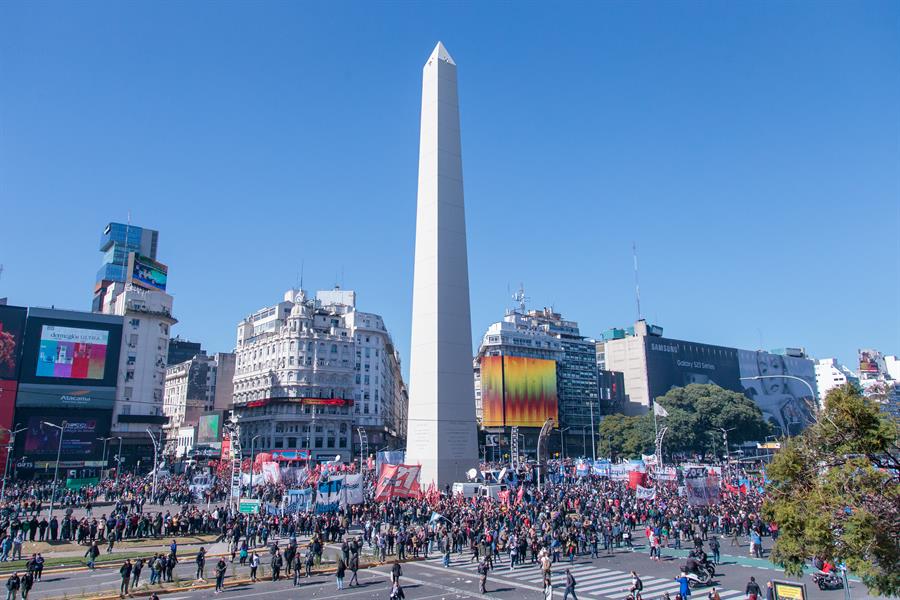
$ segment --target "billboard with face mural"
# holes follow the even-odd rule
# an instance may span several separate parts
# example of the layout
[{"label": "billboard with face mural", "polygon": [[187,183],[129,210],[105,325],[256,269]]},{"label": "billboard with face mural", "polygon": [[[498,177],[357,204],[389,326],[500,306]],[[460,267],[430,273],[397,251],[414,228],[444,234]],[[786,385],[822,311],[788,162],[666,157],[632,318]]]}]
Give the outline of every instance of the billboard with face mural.
[{"label": "billboard with face mural", "polygon": [[[798,433],[813,421],[813,414],[817,400],[809,389],[816,390],[815,363],[808,358],[789,356],[762,351],[739,350],[740,376],[746,378],[765,376],[760,379],[746,379],[742,380],[743,392],[757,404],[762,411],[765,419],[776,428],[776,432],[791,435]],[[777,377],[784,374],[791,377]],[[792,377],[798,377],[804,381],[800,381]]]}]

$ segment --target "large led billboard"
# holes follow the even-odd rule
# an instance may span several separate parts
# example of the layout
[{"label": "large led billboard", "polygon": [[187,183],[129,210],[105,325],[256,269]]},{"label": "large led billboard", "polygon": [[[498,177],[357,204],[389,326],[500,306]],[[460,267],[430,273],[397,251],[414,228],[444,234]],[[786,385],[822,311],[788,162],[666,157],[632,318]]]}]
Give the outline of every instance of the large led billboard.
[{"label": "large led billboard", "polygon": [[675,387],[681,387],[691,384],[714,384],[726,389],[738,392],[743,391],[740,380],[740,371],[737,350],[733,348],[683,341],[648,335],[645,339],[646,364],[649,396],[653,401]]},{"label": "large led billboard", "polygon": [[19,366],[21,354],[21,349],[26,319],[27,311],[24,307],[19,307],[0,305],[0,380],[14,381],[18,379]]},{"label": "large led billboard", "polygon": [[36,384],[111,387],[116,387],[122,332],[122,318],[117,316],[41,309],[30,309],[26,325],[20,379],[24,383]]},{"label": "large led billboard", "polygon": [[481,361],[480,369],[481,377],[482,415],[482,425],[486,427],[504,427],[503,396],[503,356],[484,356]]},{"label": "large led billboard", "polygon": [[222,413],[216,412],[199,416],[198,426],[197,439],[198,444],[207,443],[220,442],[222,430]]},{"label": "large led billboard", "polygon": [[167,283],[167,275],[168,267],[148,257],[135,253],[130,253],[129,258],[128,274],[129,273],[128,281],[134,285],[152,290],[165,291]]},{"label": "large led billboard", "polygon": [[[18,412],[17,417],[26,429],[17,438],[17,454],[26,456],[33,461],[50,460],[54,462],[59,451],[62,462],[73,461],[86,461],[102,458],[102,443],[98,438],[109,435],[112,411],[90,410],[73,411],[38,409],[23,409]],[[62,426],[65,421],[65,428],[60,446],[60,429],[47,424]]]},{"label": "large led billboard", "polygon": [[[768,352],[739,350],[740,375],[745,378],[742,382],[744,394],[753,400],[762,411],[765,419],[776,427],[776,433],[795,435],[812,422],[816,401],[810,390],[816,390],[815,366],[813,360],[803,357],[786,356]],[[749,379],[754,377],[763,377],[759,379]]]},{"label": "large led billboard", "polygon": [[556,362],[552,360],[510,356],[486,356],[481,361],[482,410],[482,423],[485,427],[508,426],[531,427],[541,427],[547,419],[558,420],[558,402]]}]

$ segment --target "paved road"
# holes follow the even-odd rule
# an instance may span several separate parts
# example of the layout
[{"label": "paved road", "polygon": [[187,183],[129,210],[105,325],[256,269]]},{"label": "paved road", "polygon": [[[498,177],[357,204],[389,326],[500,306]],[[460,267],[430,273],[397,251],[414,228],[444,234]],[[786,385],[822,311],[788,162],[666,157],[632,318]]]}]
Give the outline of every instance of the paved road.
[{"label": "paved road", "polygon": [[[592,600],[622,600],[626,596],[630,581],[629,570],[636,569],[644,584],[644,599],[658,599],[667,591],[674,597],[679,587],[673,580],[682,561],[679,557],[669,557],[659,562],[651,561],[644,552],[623,551],[595,559],[580,557],[571,564],[564,562],[553,566],[555,596],[562,597],[565,568],[570,568],[578,582],[577,597]],[[440,556],[431,556],[427,561],[405,563],[402,568],[405,593],[410,600],[423,600],[433,598],[480,598],[476,565],[465,555],[454,555],[449,568],[442,567]],[[273,582],[269,581],[228,587],[222,596],[281,598],[286,593],[317,599],[346,598],[361,600],[389,597],[389,565],[360,571],[361,587],[336,591],[334,575],[320,575],[304,581],[296,590],[290,581]],[[119,581],[117,569],[107,569],[89,573],[80,572],[62,575],[49,575],[35,587],[30,599],[37,600],[66,595],[70,598],[86,593],[117,590]],[[541,574],[537,564],[526,563],[512,570],[504,559],[488,577],[488,596],[511,600],[542,599]],[[744,588],[751,575],[762,585],[770,578],[784,579],[783,573],[770,568],[735,563],[735,558],[724,556],[715,583],[723,600],[742,600]],[[810,600],[843,600],[843,590],[820,592],[807,577],[807,593]],[[166,595],[169,600],[213,598],[213,590],[197,590]],[[185,557],[175,573],[184,581],[192,580],[194,572],[193,554]],[[851,590],[854,600],[870,598],[861,583],[851,583]],[[240,567],[229,568],[229,576],[244,577],[248,570]],[[694,590],[694,599],[705,598],[709,588]],[[211,579],[215,560],[207,561],[207,576]],[[150,573],[145,570],[141,579],[145,582]],[[268,565],[268,556],[262,563]]]}]

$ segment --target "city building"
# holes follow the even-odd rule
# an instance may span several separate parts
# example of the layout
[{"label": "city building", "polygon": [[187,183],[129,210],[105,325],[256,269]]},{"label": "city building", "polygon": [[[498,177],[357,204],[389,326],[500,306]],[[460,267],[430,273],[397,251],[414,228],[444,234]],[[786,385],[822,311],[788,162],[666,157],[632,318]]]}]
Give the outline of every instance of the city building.
[{"label": "city building", "polygon": [[230,407],[233,389],[232,382],[234,373],[235,355],[230,353],[218,353],[212,356],[199,354],[181,363],[167,367],[165,373],[163,413],[169,420],[164,427],[167,455],[174,455],[179,458],[192,449],[193,443],[187,444],[187,429],[197,427],[201,416],[206,413],[225,410]]},{"label": "city building", "polygon": [[900,418],[900,362],[896,356],[884,354],[878,350],[870,349],[863,349],[858,351],[859,363],[859,382],[864,394],[880,403],[884,411],[896,418]]},{"label": "city building", "polygon": [[157,253],[158,237],[158,231],[139,227],[134,225],[110,222],[104,229],[100,241],[99,250],[104,253],[102,263],[97,273],[95,282],[94,297],[92,308],[93,312],[100,312],[110,285],[116,282],[124,283],[129,280],[129,259],[132,252],[155,261]]},{"label": "city building", "polygon": [[632,328],[608,330],[597,344],[597,363],[606,369],[624,373],[625,400],[622,411],[626,414],[641,414],[650,409],[654,400],[672,388],[695,383],[711,383],[733,391],[742,392],[756,402],[766,419],[780,432],[794,434],[810,422],[817,405],[816,382],[814,363],[802,349],[786,349],[777,351],[745,350],[662,337],[663,329],[640,320]]},{"label": "city building", "polygon": [[170,339],[168,348],[167,361],[167,365],[172,365],[179,364],[192,358],[198,355],[205,355],[206,351],[201,348],[201,343],[188,341],[177,336]]},{"label": "city building", "polygon": [[[577,322],[563,319],[561,315],[549,308],[526,310],[523,291],[515,295],[520,301],[519,309],[508,309],[502,321],[490,325],[483,337],[474,361],[476,415],[485,430],[502,436],[497,440],[502,446],[509,443],[510,427],[517,426],[525,439],[519,453],[534,456],[539,429],[548,417],[557,422],[569,454],[591,455],[591,433],[600,423],[599,388],[595,342],[581,335]],[[563,439],[554,435],[550,444],[562,451]],[[500,361],[495,357],[510,357]]]},{"label": "city building", "polygon": [[93,312],[121,316],[124,321],[116,396],[111,431],[112,435],[123,438],[123,457],[125,467],[139,460],[153,460],[153,442],[147,432],[148,428],[157,435],[167,419],[162,412],[170,329],[177,322],[172,313],[173,297],[166,292],[168,267],[156,261],[159,235],[157,231],[130,224],[110,223],[102,231],[100,247],[104,257],[95,282]]},{"label": "city building", "polygon": [[848,383],[859,385],[859,378],[853,371],[834,358],[826,358],[815,361],[816,387],[822,401],[830,390],[836,388],[844,386]]},{"label": "city building", "polygon": [[338,453],[345,461],[356,457],[359,426],[367,432],[370,448],[402,447],[401,419],[406,412],[396,406],[404,401],[400,362],[383,320],[378,315],[356,311],[355,292],[336,289],[309,298],[304,290],[288,290],[283,301],[255,312],[240,322],[237,328],[236,361],[233,382],[234,411],[239,419],[243,447],[248,450],[310,450],[315,460],[333,460]]}]

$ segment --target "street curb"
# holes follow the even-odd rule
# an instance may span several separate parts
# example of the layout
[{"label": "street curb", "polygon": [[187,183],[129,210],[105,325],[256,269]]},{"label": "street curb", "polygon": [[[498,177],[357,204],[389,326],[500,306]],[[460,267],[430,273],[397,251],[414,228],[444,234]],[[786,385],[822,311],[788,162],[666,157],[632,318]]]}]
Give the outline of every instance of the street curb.
[{"label": "street curb", "polygon": [[[149,596],[153,593],[160,595],[195,591],[215,588],[215,582],[167,589],[142,589],[135,593],[129,593],[128,598]],[[119,600],[123,597],[119,594],[106,594],[94,596],[88,595],[78,597],[92,600]],[[231,587],[253,583],[249,578],[226,580],[224,587]],[[336,567],[323,569],[313,570],[313,575],[328,575],[336,572]],[[382,562],[361,566],[359,570],[377,568],[393,563],[391,562]],[[72,596],[50,596],[43,600],[72,600]],[[408,562],[416,562],[424,560],[420,557],[402,561],[404,564]],[[256,583],[264,583],[271,582],[271,579],[257,579]],[[287,580],[286,576],[281,580]]]}]

